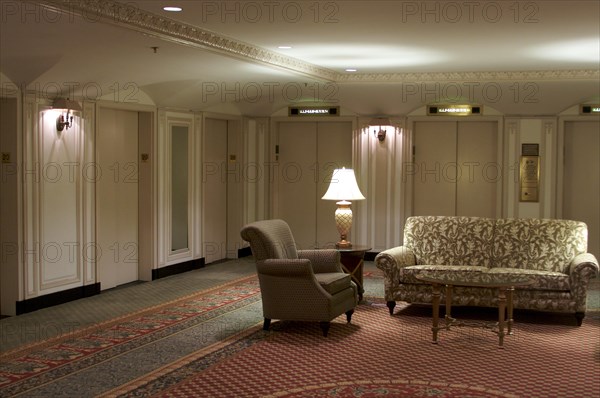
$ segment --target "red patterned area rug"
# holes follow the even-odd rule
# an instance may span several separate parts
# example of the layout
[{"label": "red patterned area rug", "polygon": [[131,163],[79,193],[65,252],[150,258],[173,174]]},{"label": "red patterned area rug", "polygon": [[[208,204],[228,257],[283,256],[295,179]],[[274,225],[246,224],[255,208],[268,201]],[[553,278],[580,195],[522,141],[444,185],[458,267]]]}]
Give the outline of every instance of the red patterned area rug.
[{"label": "red patterned area rug", "polygon": [[[250,276],[127,315],[61,336],[10,351],[0,355],[0,398],[24,394],[41,395],[37,390],[69,376],[87,371],[95,372],[99,365],[111,362],[117,363],[123,354],[145,348],[194,328],[202,328],[205,324],[226,314],[234,312],[260,300],[260,291],[256,276]],[[77,382],[85,385],[91,379],[83,374]],[[113,369],[109,369],[105,374],[98,377],[110,378]],[[61,396],[76,396],[61,390]],[[79,397],[91,395],[81,390]]]},{"label": "red patterned area rug", "polygon": [[[581,327],[574,326],[570,320],[528,317],[517,321],[513,335],[505,339],[504,348],[499,348],[497,336],[486,329],[458,328],[440,333],[440,344],[431,344],[431,308],[414,306],[402,308],[391,317],[383,303],[376,299],[369,299],[369,303],[358,306],[350,325],[341,316],[333,321],[328,337],[322,337],[318,324],[297,322],[273,322],[271,331],[265,332],[256,327],[217,346],[195,353],[106,394],[112,397],[418,397],[599,397],[600,392],[600,321],[597,316],[587,317]],[[475,311],[475,318],[486,318],[490,313]],[[453,315],[470,316],[470,311],[456,311]]]}]

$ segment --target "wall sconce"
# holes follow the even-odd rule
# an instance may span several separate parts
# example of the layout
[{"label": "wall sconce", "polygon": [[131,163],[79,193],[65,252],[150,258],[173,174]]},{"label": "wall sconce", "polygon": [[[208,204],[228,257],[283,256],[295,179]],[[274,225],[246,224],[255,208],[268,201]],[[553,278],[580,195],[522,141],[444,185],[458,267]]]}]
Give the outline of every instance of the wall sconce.
[{"label": "wall sconce", "polygon": [[380,117],[371,119],[369,124],[369,128],[373,128],[373,135],[381,142],[385,140],[386,136],[386,132],[385,127],[387,126],[391,126],[391,123],[388,117]]},{"label": "wall sconce", "polygon": [[58,117],[56,121],[56,129],[60,132],[72,126],[73,117],[70,111],[81,111],[82,109],[78,102],[67,99],[62,98],[58,98],[54,100],[52,107],[61,111],[61,113]]}]

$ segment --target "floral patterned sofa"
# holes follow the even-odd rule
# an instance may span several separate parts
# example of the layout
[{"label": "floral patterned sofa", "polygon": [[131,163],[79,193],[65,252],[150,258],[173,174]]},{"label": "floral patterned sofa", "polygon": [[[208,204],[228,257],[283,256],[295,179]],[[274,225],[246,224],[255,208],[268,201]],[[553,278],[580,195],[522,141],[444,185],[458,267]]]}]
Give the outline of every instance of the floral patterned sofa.
[{"label": "floral patterned sofa", "polygon": [[[587,225],[581,222],[566,220],[542,219],[494,219],[474,217],[419,216],[408,218],[405,225],[403,245],[380,252],[375,259],[376,266],[384,271],[385,297],[391,315],[398,300],[413,303],[432,303],[432,287],[417,279],[416,275],[422,271],[444,272],[482,272],[527,275],[534,281],[527,287],[516,289],[514,293],[514,308],[554,312],[574,313],[580,326],[585,315],[588,284],[591,279],[598,276],[599,268],[597,259],[587,251]],[[487,288],[454,286],[452,305],[496,307],[498,296]]]}]

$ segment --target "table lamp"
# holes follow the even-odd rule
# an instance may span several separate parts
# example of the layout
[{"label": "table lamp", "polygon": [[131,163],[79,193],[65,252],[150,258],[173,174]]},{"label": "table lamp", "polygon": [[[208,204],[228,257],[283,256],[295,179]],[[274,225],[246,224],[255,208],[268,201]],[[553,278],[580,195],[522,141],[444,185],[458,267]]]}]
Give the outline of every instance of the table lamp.
[{"label": "table lamp", "polygon": [[365,198],[359,190],[353,169],[334,169],[329,187],[322,199],[327,200],[337,200],[337,208],[335,212],[335,216],[336,226],[340,235],[340,241],[336,243],[336,247],[341,248],[349,248],[353,246],[347,239],[349,233],[352,225],[352,219],[351,200],[364,200]]}]

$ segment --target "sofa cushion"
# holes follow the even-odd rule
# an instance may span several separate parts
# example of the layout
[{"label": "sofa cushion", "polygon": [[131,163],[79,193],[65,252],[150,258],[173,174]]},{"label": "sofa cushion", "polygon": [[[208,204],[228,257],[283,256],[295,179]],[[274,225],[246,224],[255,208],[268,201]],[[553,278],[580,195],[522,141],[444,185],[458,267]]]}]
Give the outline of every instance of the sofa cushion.
[{"label": "sofa cushion", "polygon": [[403,267],[400,274],[400,282],[410,284],[423,284],[426,283],[416,278],[416,275],[423,272],[435,272],[436,275],[441,276],[445,273],[455,274],[457,272],[484,272],[488,271],[488,267],[462,265],[417,265],[411,266]]},{"label": "sofa cushion", "polygon": [[414,266],[403,267],[400,283],[413,284],[426,283],[415,277],[422,272],[435,272],[436,276],[442,277],[445,273],[453,275],[459,272],[463,273],[470,272],[486,272],[490,274],[497,274],[521,276],[526,276],[534,282],[523,289],[562,291],[570,291],[569,275],[557,272],[521,269],[515,268],[494,268],[490,269],[486,267],[457,265],[418,265]]},{"label": "sofa cushion", "polygon": [[349,274],[338,272],[331,273],[320,273],[314,274],[320,286],[324,288],[328,293],[333,295],[351,286],[351,277]]},{"label": "sofa cushion", "polygon": [[587,228],[585,224],[577,221],[541,219],[497,219],[496,224],[493,251],[493,258],[492,267],[543,270],[567,273],[571,260],[578,255],[587,251]]},{"label": "sofa cushion", "polygon": [[417,217],[409,217],[405,223],[404,245],[411,249],[415,255],[416,265],[436,265],[459,264],[474,266],[490,267],[492,252],[495,220],[486,218],[470,217],[421,216]]},{"label": "sofa cushion", "polygon": [[570,279],[569,275],[560,272],[513,268],[493,268],[488,271],[490,273],[510,275],[524,275],[533,280],[533,283],[524,288],[525,289],[543,290],[566,291],[570,291]]}]

